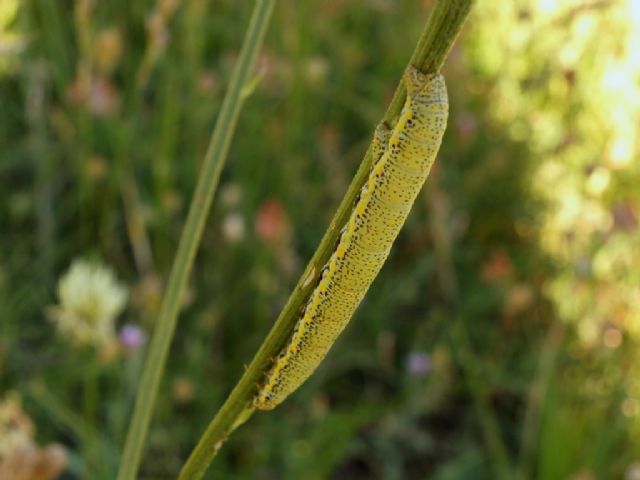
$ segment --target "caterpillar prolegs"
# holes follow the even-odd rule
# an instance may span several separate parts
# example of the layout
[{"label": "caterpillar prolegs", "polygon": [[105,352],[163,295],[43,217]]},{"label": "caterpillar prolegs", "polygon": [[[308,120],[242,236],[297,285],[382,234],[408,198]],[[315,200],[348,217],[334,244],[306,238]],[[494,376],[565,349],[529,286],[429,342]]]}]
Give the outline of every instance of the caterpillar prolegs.
[{"label": "caterpillar prolegs", "polygon": [[448,111],[447,93],[444,78],[438,74],[426,75],[409,66],[404,75],[407,97],[396,125],[390,130],[382,125],[376,130],[373,147],[375,162],[339,239],[336,248],[322,271],[318,284],[311,294],[302,315],[298,320],[290,340],[277,357],[253,403],[257,409],[273,409],[308,378],[312,374],[349,321],[386,259],[392,245],[407,217],[436,157],[446,126]]}]

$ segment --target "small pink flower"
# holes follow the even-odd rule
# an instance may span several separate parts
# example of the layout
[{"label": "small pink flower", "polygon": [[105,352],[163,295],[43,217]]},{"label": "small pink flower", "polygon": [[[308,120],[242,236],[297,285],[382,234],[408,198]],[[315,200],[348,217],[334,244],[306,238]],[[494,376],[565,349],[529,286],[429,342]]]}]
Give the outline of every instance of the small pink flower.
[{"label": "small pink flower", "polygon": [[277,200],[267,200],[261,206],[256,218],[255,225],[255,229],[258,236],[262,241],[270,243],[280,243],[288,238],[290,229],[289,222],[282,206]]},{"label": "small pink flower", "polygon": [[145,344],[147,339],[146,333],[137,325],[128,323],[121,328],[119,336],[121,345],[127,350],[135,350],[139,348]]},{"label": "small pink flower", "polygon": [[460,139],[465,143],[471,142],[475,136],[477,129],[477,122],[476,117],[472,114],[468,112],[462,112],[457,119],[457,132]]},{"label": "small pink flower", "polygon": [[415,376],[419,376],[420,377],[425,376],[431,371],[433,367],[433,363],[430,356],[425,352],[413,352],[408,355],[406,362],[406,368],[409,373]]},{"label": "small pink flower", "polygon": [[487,282],[494,283],[507,279],[512,275],[514,269],[512,261],[509,255],[503,249],[497,249],[491,252],[489,259],[487,259],[482,267],[481,274],[482,278]]}]

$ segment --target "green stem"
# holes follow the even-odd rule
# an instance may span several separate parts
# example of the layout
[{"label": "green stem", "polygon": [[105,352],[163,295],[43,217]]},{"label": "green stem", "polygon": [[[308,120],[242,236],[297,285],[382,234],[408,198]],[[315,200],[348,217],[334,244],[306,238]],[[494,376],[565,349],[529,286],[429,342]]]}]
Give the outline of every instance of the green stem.
[{"label": "green stem", "polygon": [[456,359],[465,376],[486,445],[491,464],[496,479],[513,479],[508,452],[501,435],[499,424],[490,405],[488,393],[483,383],[483,373],[478,366],[479,362],[471,347],[464,319],[460,311],[460,288],[452,254],[455,243],[448,220],[450,215],[448,196],[440,187],[438,172],[432,172],[427,204],[431,211],[431,234],[433,238],[435,254],[437,261],[437,274],[443,297],[446,302],[448,316],[454,320],[451,330],[451,342]]},{"label": "green stem", "polygon": [[[409,64],[414,66],[426,73],[434,73],[440,70],[464,23],[473,5],[476,0],[438,0],[432,12],[410,59]],[[406,90],[404,82],[400,81],[391,102],[383,118],[383,122],[393,123],[400,112],[406,97]],[[366,160],[370,161],[370,154],[368,150]]]},{"label": "green stem", "polygon": [[115,458],[117,454],[117,446],[102,432],[97,430],[80,415],[50,392],[42,381],[28,383],[27,393],[46,413],[52,419],[54,423],[77,439],[79,444],[85,452],[85,460],[82,467],[84,471],[82,477],[91,478],[99,478],[96,471],[107,469],[112,465],[106,465],[105,459]]},{"label": "green stem", "polygon": [[486,376],[482,372],[477,358],[472,350],[463,317],[459,316],[455,321],[451,331],[451,337],[456,358],[464,373],[486,445],[494,475],[497,480],[508,480],[514,478],[510,457],[502,437],[499,424],[493,413],[489,402],[488,393],[484,386]]},{"label": "green stem", "polygon": [[536,451],[540,433],[541,418],[547,396],[556,368],[557,358],[565,336],[564,326],[558,323],[553,323],[549,328],[545,341],[540,351],[536,373],[534,380],[530,386],[524,414],[517,475],[519,479],[533,478],[534,463]]},{"label": "green stem", "polygon": [[[224,441],[233,430],[252,414],[251,401],[256,391],[256,383],[261,380],[271,358],[275,357],[287,341],[298,318],[298,312],[315,284],[315,280],[331,253],[341,227],[345,222],[350,214],[354,200],[369,174],[372,158],[369,148],[318,248],[306,268],[279,317],[243,375],[204,432],[179,475],[179,480],[189,480],[201,478]],[[435,72],[440,69],[470,10],[474,0],[438,0],[409,62],[427,72]],[[401,83],[398,87],[391,103],[382,121],[391,123],[399,114],[406,95],[405,86]]]},{"label": "green stem", "polygon": [[202,167],[175,258],[162,304],[157,324],[154,331],[144,369],[139,385],[133,414],[123,452],[123,457],[118,476],[118,480],[132,480],[136,477],[158,390],[176,323],[179,308],[204,226],[227,154],[242,104],[246,97],[243,92],[243,88],[249,80],[258,51],[262,43],[275,0],[257,0],[246,36],[214,129]]}]

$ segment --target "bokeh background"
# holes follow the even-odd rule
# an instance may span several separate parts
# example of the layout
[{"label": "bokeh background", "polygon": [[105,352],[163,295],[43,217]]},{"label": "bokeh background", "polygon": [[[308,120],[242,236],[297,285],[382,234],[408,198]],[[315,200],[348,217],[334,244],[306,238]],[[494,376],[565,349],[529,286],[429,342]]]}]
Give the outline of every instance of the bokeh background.
[{"label": "bokeh background", "polygon": [[[276,411],[258,414],[232,435],[207,475],[212,479],[474,479],[507,478],[640,480],[640,188],[638,124],[640,120],[640,4],[633,0],[479,0],[445,66],[451,106],[449,125],[437,164],[385,266],[350,325],[314,376]],[[0,11],[0,478],[114,479],[142,361],[206,145],[248,21],[252,2],[189,0],[95,1],[1,0]],[[388,103],[433,4],[430,0],[279,1],[256,70],[262,79],[245,106],[191,278],[158,401],[140,479],[173,479],[196,441],[265,336],[327,226]]]}]

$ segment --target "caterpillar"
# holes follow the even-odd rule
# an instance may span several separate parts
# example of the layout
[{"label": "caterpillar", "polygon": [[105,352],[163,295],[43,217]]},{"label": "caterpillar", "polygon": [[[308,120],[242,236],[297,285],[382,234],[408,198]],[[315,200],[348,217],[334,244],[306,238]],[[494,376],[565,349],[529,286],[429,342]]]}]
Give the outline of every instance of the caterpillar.
[{"label": "caterpillar", "polygon": [[436,157],[446,126],[448,111],[447,93],[444,78],[439,74],[424,74],[410,66],[405,72],[403,78],[407,91],[407,97],[398,120],[391,131],[382,123],[376,130],[373,142],[374,163],[368,178],[360,191],[350,216],[342,230],[336,247],[322,271],[317,285],[310,295],[302,314],[294,327],[292,336],[275,361],[253,401],[253,406],[258,409],[269,410],[274,408],[296,389],[312,374],[349,321],[388,256],[392,245],[407,217]]}]

